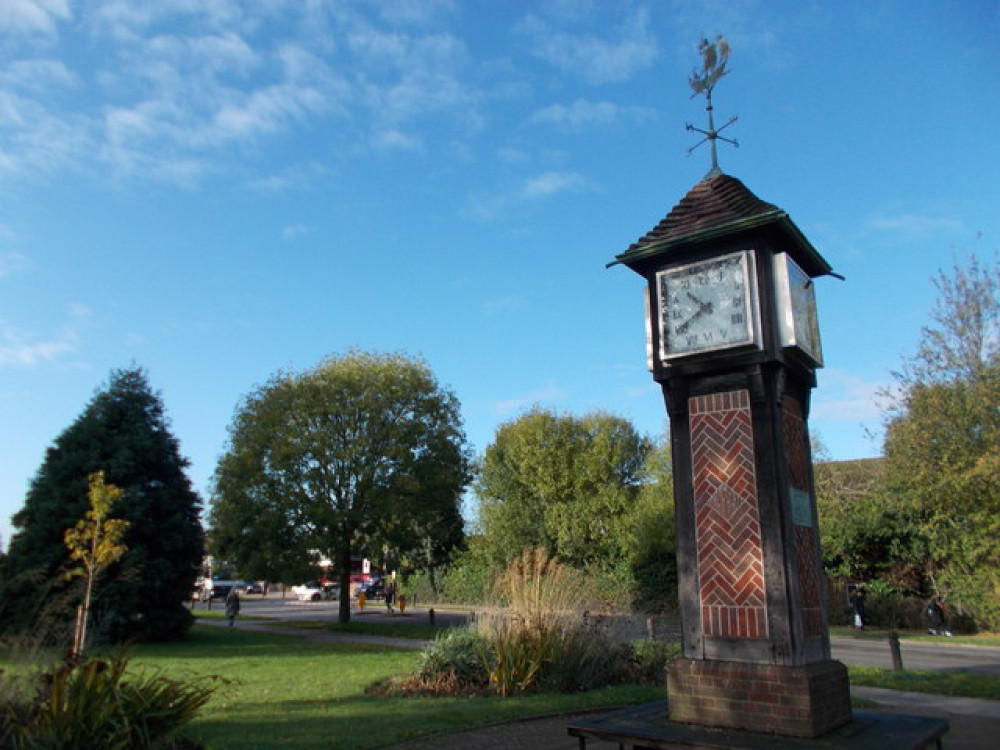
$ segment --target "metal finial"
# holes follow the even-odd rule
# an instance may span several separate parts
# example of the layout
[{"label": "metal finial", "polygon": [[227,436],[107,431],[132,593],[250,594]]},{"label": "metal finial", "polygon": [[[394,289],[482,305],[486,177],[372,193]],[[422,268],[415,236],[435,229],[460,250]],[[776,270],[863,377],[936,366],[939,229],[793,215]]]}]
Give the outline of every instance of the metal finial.
[{"label": "metal finial", "polygon": [[701,72],[695,69],[689,78],[689,84],[693,91],[692,98],[703,93],[706,99],[706,110],[708,114],[708,129],[705,130],[686,123],[687,132],[694,131],[705,136],[702,140],[688,149],[688,155],[708,140],[710,145],[711,159],[711,168],[706,178],[722,174],[718,164],[716,141],[721,140],[738,148],[739,144],[737,140],[720,136],[721,131],[737,121],[738,117],[734,115],[718,129],[715,128],[713,115],[712,92],[719,79],[728,73],[726,69],[730,48],[727,42],[721,35],[716,35],[716,42],[709,42],[707,38],[702,38],[698,48],[703,60]]}]

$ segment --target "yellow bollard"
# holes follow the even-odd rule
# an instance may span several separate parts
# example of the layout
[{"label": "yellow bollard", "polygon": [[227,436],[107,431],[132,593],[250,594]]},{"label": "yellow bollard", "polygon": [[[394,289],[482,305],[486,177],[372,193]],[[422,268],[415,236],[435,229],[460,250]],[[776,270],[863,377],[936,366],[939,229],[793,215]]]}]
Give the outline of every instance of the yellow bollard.
[{"label": "yellow bollard", "polygon": [[399,607],[400,613],[404,613],[407,605],[406,595],[402,593],[399,597]]},{"label": "yellow bollard", "polygon": [[366,595],[364,591],[361,591],[358,596],[358,604],[359,610],[363,610],[365,605]]}]

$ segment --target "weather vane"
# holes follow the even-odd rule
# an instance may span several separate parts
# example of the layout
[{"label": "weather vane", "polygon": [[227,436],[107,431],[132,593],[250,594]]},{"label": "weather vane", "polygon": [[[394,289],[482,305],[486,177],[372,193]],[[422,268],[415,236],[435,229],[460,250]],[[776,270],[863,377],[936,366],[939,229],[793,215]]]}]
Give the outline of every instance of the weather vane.
[{"label": "weather vane", "polygon": [[709,141],[711,154],[711,169],[707,176],[714,176],[723,173],[718,165],[716,141],[721,140],[738,147],[738,140],[722,137],[719,133],[738,119],[734,114],[722,127],[716,129],[714,123],[712,99],[713,88],[722,77],[728,73],[726,69],[730,48],[723,36],[717,35],[714,43],[703,37],[697,48],[702,56],[702,70],[694,69],[688,80],[693,91],[692,98],[703,93],[706,99],[706,110],[708,114],[708,131],[698,128],[690,124],[685,125],[687,130],[696,132],[705,136],[702,140],[687,150],[689,154],[705,142]]}]

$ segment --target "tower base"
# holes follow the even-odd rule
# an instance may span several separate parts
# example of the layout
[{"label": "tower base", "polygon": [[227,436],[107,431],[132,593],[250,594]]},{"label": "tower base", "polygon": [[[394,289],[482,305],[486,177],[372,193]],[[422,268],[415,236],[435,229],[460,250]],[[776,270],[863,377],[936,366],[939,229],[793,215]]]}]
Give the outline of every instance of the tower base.
[{"label": "tower base", "polygon": [[817,737],[851,721],[849,682],[846,667],[838,661],[826,661],[800,666],[783,666],[732,661],[679,659],[668,667],[669,721],[799,737]]}]

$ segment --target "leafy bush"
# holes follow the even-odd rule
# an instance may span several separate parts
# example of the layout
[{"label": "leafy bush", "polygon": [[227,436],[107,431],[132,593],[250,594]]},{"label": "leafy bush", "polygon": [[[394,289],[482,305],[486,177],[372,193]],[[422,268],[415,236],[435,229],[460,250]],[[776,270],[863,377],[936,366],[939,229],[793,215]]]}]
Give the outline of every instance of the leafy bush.
[{"label": "leafy bush", "polygon": [[447,630],[437,636],[430,646],[422,652],[417,670],[419,677],[424,680],[433,680],[445,675],[450,676],[458,687],[480,689],[485,688],[488,683],[488,677],[493,659],[491,645],[472,627],[461,627]]},{"label": "leafy bush", "polygon": [[3,675],[0,708],[0,748],[14,750],[25,748],[45,748],[53,750],[76,750],[80,748],[100,748],[104,750],[176,750],[201,747],[177,732],[193,719],[215,692],[217,678],[207,678],[194,682],[178,681],[154,674],[128,675],[128,660],[124,652],[119,652],[111,659],[67,660],[61,664],[32,678]]},{"label": "leafy bush", "polygon": [[451,693],[485,689],[503,696],[539,691],[568,692],[588,690],[625,681],[663,684],[665,665],[679,653],[679,646],[672,643],[642,643],[636,647],[630,646],[624,632],[635,624],[626,618],[590,616],[595,601],[602,598],[594,574],[573,569],[538,548],[524,551],[495,582],[494,595],[498,604],[480,614],[470,626],[443,634],[423,653],[416,677],[399,686],[401,692]]},{"label": "leafy bush", "polygon": [[647,639],[633,643],[627,674],[627,682],[640,684],[661,685],[665,683],[666,677],[666,670],[670,663],[681,656],[682,648],[680,642],[670,641],[656,641]]}]

